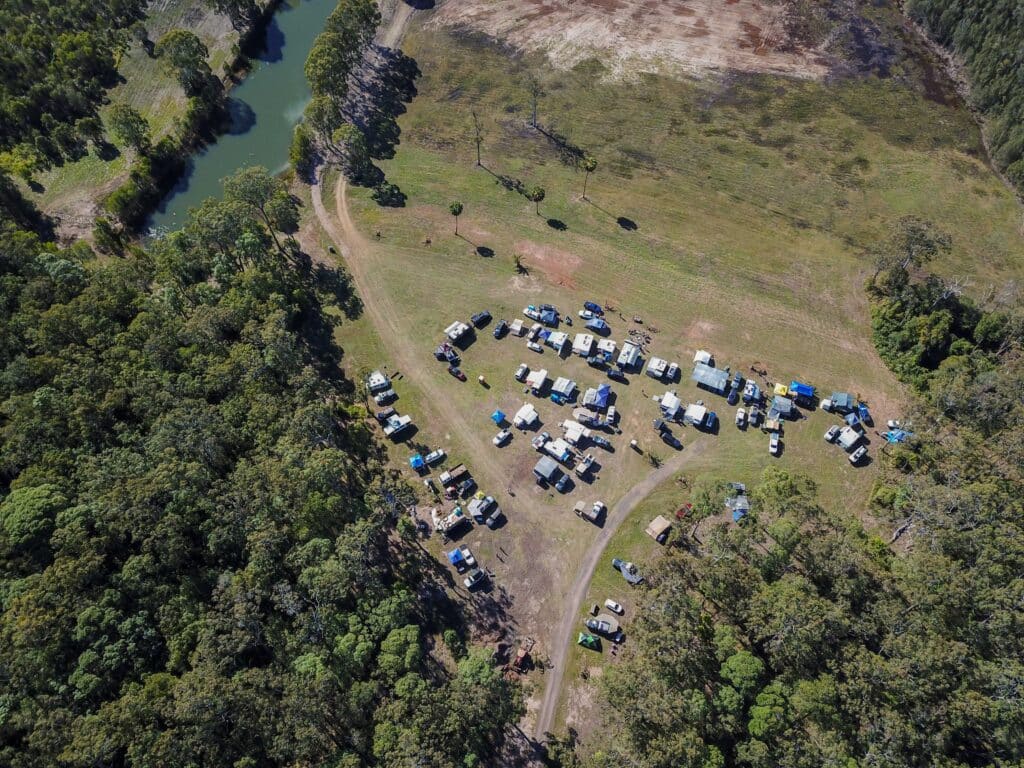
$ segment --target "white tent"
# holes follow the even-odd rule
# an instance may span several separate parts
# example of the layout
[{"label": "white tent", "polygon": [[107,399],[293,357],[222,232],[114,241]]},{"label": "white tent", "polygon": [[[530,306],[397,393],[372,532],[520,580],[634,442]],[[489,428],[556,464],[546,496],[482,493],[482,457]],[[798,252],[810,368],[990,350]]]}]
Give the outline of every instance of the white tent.
[{"label": "white tent", "polygon": [[550,334],[547,340],[547,344],[560,353],[569,340],[568,333],[557,331]]},{"label": "white tent", "polygon": [[712,357],[710,353],[704,350],[698,350],[695,354],[693,360],[694,363],[702,363],[706,365],[711,365]]},{"label": "white tent", "polygon": [[594,340],[592,334],[582,333],[577,333],[574,339],[573,348],[573,353],[585,357],[590,355],[593,347]]},{"label": "white tent", "polygon": [[581,424],[575,421],[567,420],[562,422],[562,427],[565,432],[565,440],[575,446],[581,439],[590,435],[590,430],[585,427]]},{"label": "white tent", "polygon": [[636,364],[640,357],[640,346],[628,340],[623,343],[623,347],[617,360],[617,364],[623,368],[631,368]]},{"label": "white tent", "polygon": [[565,377],[558,377],[552,387],[552,392],[562,395],[568,399],[576,389],[576,383],[572,380]]},{"label": "white tent", "polygon": [[375,370],[368,376],[367,383],[368,388],[371,393],[375,393],[390,388],[390,381],[380,370]]},{"label": "white tent", "polygon": [[531,370],[526,379],[526,383],[532,390],[542,390],[548,378],[548,371],[545,369],[540,369],[538,370]]},{"label": "white tent", "polygon": [[703,424],[707,414],[707,408],[701,405],[691,404],[686,407],[684,414],[684,422],[696,426]]},{"label": "white tent", "polygon": [[858,431],[849,426],[844,426],[840,433],[837,441],[841,448],[847,451],[851,451],[860,441],[862,436]]},{"label": "white tent", "polygon": [[668,365],[667,361],[658,357],[652,357],[649,362],[646,371],[646,375],[652,378],[659,379],[663,377]]},{"label": "white tent", "polygon": [[532,404],[526,403],[517,411],[513,418],[513,425],[518,428],[528,427],[533,425],[538,419],[538,413]]},{"label": "white tent", "polygon": [[457,341],[469,331],[469,327],[466,323],[459,321],[455,321],[446,328],[444,332],[447,337],[452,341]]},{"label": "white tent", "polygon": [[667,392],[660,400],[660,406],[663,413],[667,418],[672,419],[676,416],[681,405],[681,401],[675,393],[671,392]]}]

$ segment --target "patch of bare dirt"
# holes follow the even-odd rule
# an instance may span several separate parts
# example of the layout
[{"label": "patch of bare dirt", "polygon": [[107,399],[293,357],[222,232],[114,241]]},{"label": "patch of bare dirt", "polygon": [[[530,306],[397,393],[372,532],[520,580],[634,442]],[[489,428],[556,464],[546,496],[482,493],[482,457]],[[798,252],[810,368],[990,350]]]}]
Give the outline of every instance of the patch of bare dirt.
[{"label": "patch of bare dirt", "polygon": [[448,0],[439,7],[431,23],[485,34],[528,52],[544,51],[555,67],[567,69],[589,59],[598,59],[614,77],[627,77],[642,73],[697,74],[713,71],[765,72],[805,78],[821,78],[829,71],[816,48],[789,37],[786,21],[786,5],[752,0],[582,0]]},{"label": "patch of bare dirt", "polygon": [[509,282],[509,287],[513,292],[536,293],[541,293],[544,289],[540,282],[535,276],[525,274],[523,275],[516,275],[511,278]]},{"label": "patch of bare dirt", "polygon": [[529,269],[538,269],[552,284],[570,288],[576,288],[573,276],[582,263],[582,259],[574,254],[554,247],[542,245],[531,241],[516,241],[514,245],[514,253],[521,257],[523,264]]}]

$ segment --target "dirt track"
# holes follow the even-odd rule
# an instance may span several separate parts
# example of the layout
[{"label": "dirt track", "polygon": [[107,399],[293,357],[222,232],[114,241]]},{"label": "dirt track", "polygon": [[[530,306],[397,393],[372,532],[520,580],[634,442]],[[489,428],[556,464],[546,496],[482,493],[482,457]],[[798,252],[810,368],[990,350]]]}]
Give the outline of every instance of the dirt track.
[{"label": "dirt track", "polygon": [[[373,278],[371,259],[372,246],[353,223],[348,207],[346,179],[340,177],[334,189],[334,213],[328,211],[323,202],[322,176],[318,175],[311,188],[312,205],[322,228],[342,254],[365,309],[391,359],[425,393],[428,406],[473,454],[474,472],[491,488],[506,488],[509,470],[500,463],[487,438],[469,422],[428,372],[428,365],[401,328],[398,320],[402,311],[379,281]],[[680,470],[690,458],[697,455],[702,447],[694,446],[677,454],[629,490],[609,511],[603,528],[584,553],[580,567],[567,588],[558,625],[551,635],[551,673],[545,678],[545,691],[538,710],[534,732],[539,741],[551,730],[563,683],[566,662],[572,641],[572,629],[576,622],[593,573],[613,535],[629,514],[654,488]],[[392,47],[398,46],[413,10],[401,2],[395,13],[377,41]],[[498,498],[507,510],[513,505],[509,498]]]},{"label": "dirt track", "polygon": [[566,598],[562,616],[555,634],[550,658],[552,669],[546,680],[545,692],[538,713],[534,733],[537,741],[544,741],[546,733],[551,731],[562,687],[567,658],[573,643],[573,630],[581,617],[581,604],[586,594],[593,574],[613,535],[635,507],[657,487],[683,468],[688,461],[703,451],[704,443],[697,443],[683,451],[675,454],[655,471],[631,488],[614,506],[607,515],[603,529],[590,546],[573,581],[571,591]]},{"label": "dirt track", "polygon": [[[507,484],[507,472],[498,462],[488,439],[470,425],[463,414],[454,405],[444,390],[436,385],[431,377],[425,374],[426,364],[417,353],[396,320],[401,311],[378,282],[371,279],[365,257],[370,246],[352,222],[347,205],[345,179],[341,176],[335,188],[335,215],[331,216],[324,207],[320,179],[311,188],[313,205],[320,223],[342,253],[367,313],[370,317],[394,363],[425,392],[431,408],[438,410],[442,420],[458,433],[460,440],[472,450],[474,470],[491,488],[504,488]],[[499,499],[503,507],[509,508],[510,502],[506,499]]]}]

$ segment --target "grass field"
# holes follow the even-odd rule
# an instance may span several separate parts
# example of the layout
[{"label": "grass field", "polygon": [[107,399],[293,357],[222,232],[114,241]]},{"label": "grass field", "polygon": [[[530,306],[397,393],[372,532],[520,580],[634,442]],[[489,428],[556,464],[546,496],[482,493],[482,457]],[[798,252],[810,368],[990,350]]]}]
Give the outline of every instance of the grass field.
[{"label": "grass field", "polygon": [[[616,390],[623,434],[615,438],[616,453],[602,455],[597,480],[560,497],[535,487],[529,473],[536,456],[523,436],[486,457],[476,455],[419,384],[424,382],[457,408],[459,421],[489,441],[493,408],[512,413],[526,397],[511,375],[519,361],[573,378],[584,388],[605,379],[577,357],[559,362],[550,349],[538,356],[514,338],[498,342],[485,330],[463,356],[468,383],[455,382],[430,355],[447,323],[488,307],[496,317],[516,318],[525,304],[547,301],[573,313],[585,298],[619,307],[608,319],[620,344],[636,315],[655,328],[649,352],[680,363],[685,375],[676,388],[684,402],[703,397],[723,418],[718,436],[676,429],[686,446],[680,471],[691,481],[706,476],[753,483],[772,460],[816,478],[824,506],[858,517],[873,528],[866,503],[878,466],[855,469],[821,435],[834,418],[820,412],[787,427],[782,458],[771,459],[762,433],[737,431],[723,399],[697,392],[687,378],[694,349],[710,349],[720,364],[765,367],[772,381],[807,380],[826,393],[846,389],[865,398],[878,420],[899,416],[906,397],[871,347],[864,282],[871,272],[870,250],[903,214],[929,218],[953,236],[953,252],[934,269],[949,276],[970,275],[974,292],[1021,278],[1020,206],[985,164],[977,128],[961,106],[928,99],[914,80],[848,79],[828,85],[751,75],[685,81],[641,75],[631,82],[611,81],[594,61],[559,74],[483,40],[414,23],[402,49],[420,66],[419,94],[399,120],[401,144],[381,168],[410,198],[403,209],[379,209],[365,190],[349,190],[357,228],[371,239],[363,254],[377,294],[387,297],[397,333],[423,363],[398,382],[399,411],[415,414],[420,429],[411,446],[394,447],[395,460],[403,464],[412,448],[444,446],[455,460],[475,465],[509,514],[509,524],[495,533],[478,527],[465,537],[507,594],[517,633],[533,633],[549,646],[565,592],[597,530],[570,514],[574,501],[600,499],[610,506],[652,469],[646,458],[625,447],[631,437],[666,461],[673,451],[656,440],[649,423],[658,413],[650,398],[667,387],[640,375]],[[590,591],[596,602],[624,592],[606,561],[622,552],[642,563],[657,548],[642,532],[650,518],[685,501],[685,490],[671,482],[635,510],[607,549]],[[338,338],[356,372],[385,363],[388,345],[361,320],[341,326]],[[545,82],[538,113],[544,132],[529,127],[528,75]],[[583,176],[571,158],[582,150],[600,162],[582,200]],[[565,713],[578,719],[587,707],[588,688],[575,685],[567,696]],[[546,188],[539,216],[526,198],[498,181]],[[475,167],[471,111],[484,123],[483,168]],[[570,414],[549,402],[537,402],[546,430]],[[466,204],[456,238],[447,205],[455,199]],[[576,680],[584,658],[581,650],[573,656],[567,682]],[[529,274],[516,273],[517,255]],[[491,388],[474,383],[482,373]]]},{"label": "grass field", "polygon": [[[28,196],[47,213],[58,218],[62,235],[80,234],[90,231],[98,202],[127,178],[133,153],[108,134],[108,138],[121,153],[112,160],[102,160],[92,151],[77,162],[69,162],[37,177],[42,189],[37,192],[26,189]],[[184,113],[186,98],[175,77],[156,59],[149,57],[144,49],[134,42],[121,58],[118,66],[124,82],[109,92],[109,103],[99,110],[104,120],[113,104],[124,103],[136,108],[149,122],[154,142],[173,131],[175,119]],[[209,63],[214,73],[220,74],[238,37],[226,16],[216,14],[204,0],[159,0],[150,5],[144,22],[150,38],[155,42],[170,29],[183,28],[194,32],[210,50]]]}]

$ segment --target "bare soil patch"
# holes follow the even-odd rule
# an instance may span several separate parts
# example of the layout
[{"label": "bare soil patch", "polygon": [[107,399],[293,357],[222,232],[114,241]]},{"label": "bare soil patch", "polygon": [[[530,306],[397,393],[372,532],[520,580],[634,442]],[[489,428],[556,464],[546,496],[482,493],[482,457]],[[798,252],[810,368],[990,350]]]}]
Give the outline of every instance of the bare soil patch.
[{"label": "bare soil patch", "polygon": [[530,268],[535,268],[544,274],[552,284],[572,288],[576,287],[573,276],[582,263],[582,259],[578,256],[567,251],[529,241],[516,241],[514,245],[514,252],[521,257],[523,264]]},{"label": "bare soil patch", "polygon": [[821,78],[828,72],[818,50],[788,37],[785,6],[751,0],[660,0],[571,0],[448,0],[439,7],[432,23],[485,34],[528,52],[544,51],[555,68],[569,69],[588,59],[598,59],[614,77],[627,77],[642,73],[668,73],[699,74],[711,71],[765,72],[807,78]]}]

